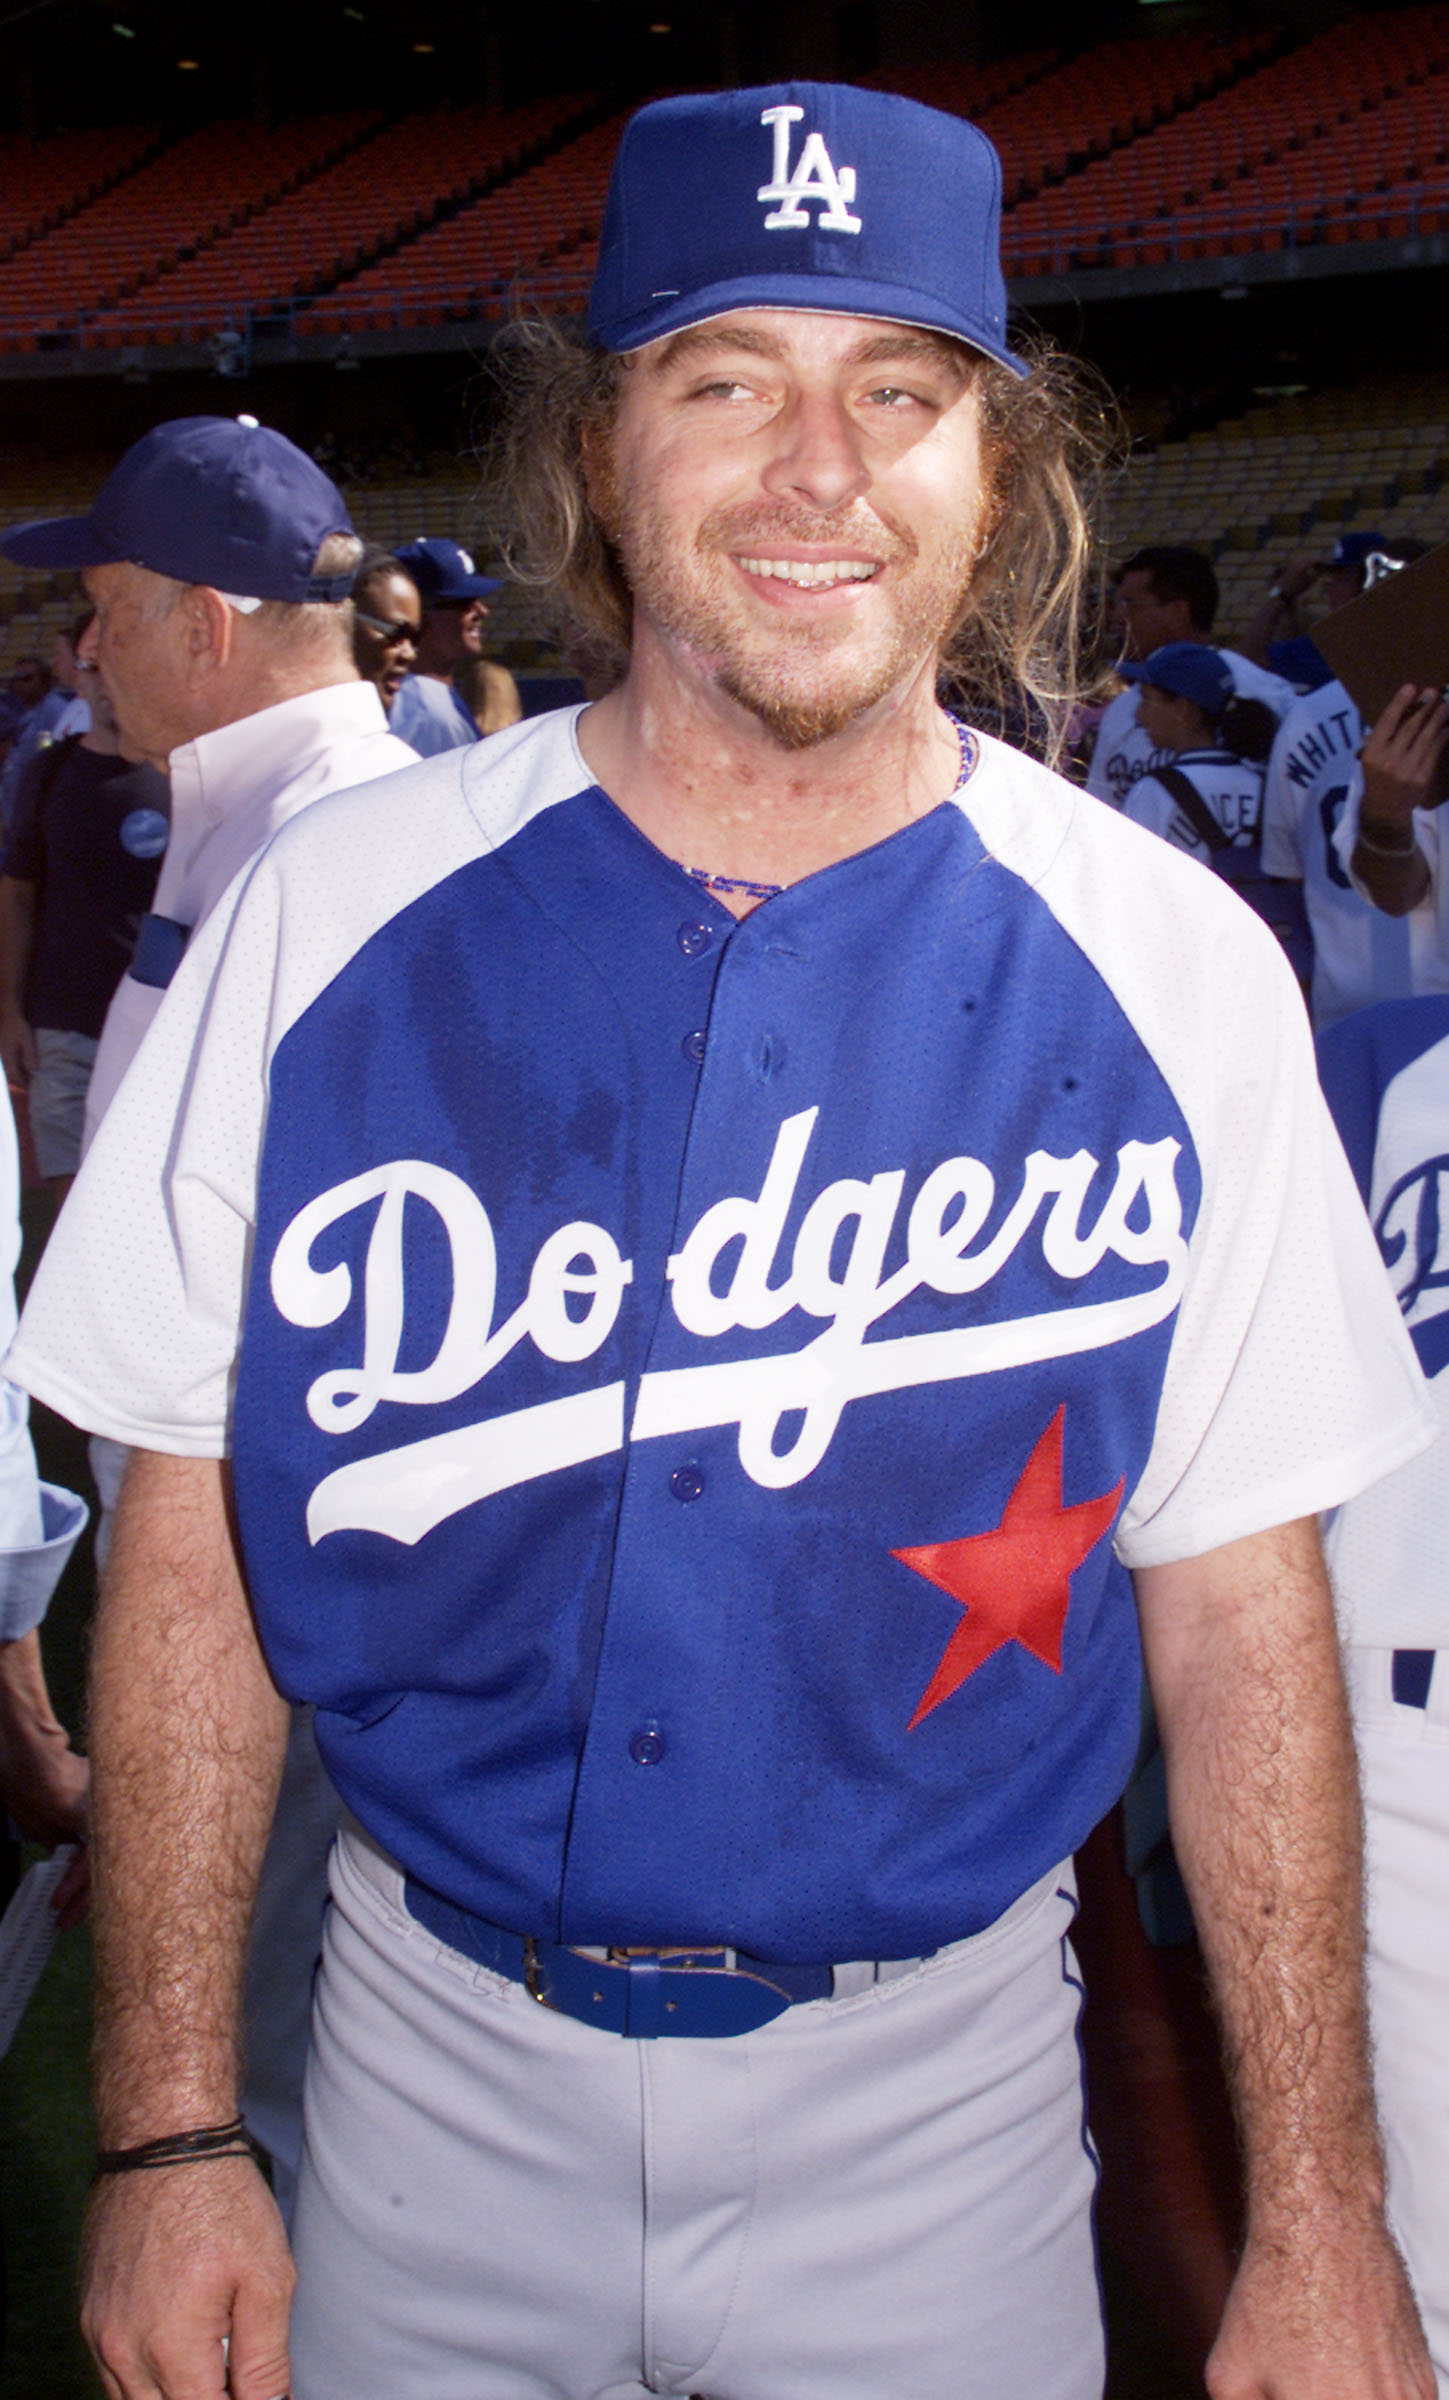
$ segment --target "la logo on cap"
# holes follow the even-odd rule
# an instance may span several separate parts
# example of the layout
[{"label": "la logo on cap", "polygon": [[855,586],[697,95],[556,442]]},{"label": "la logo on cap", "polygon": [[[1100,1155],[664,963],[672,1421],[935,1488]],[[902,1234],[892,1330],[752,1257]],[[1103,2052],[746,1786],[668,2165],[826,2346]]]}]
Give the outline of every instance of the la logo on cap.
[{"label": "la logo on cap", "polygon": [[811,132],[806,138],[792,176],[789,161],[790,127],[805,115],[801,106],[782,104],[764,109],[760,123],[773,127],[773,180],[757,192],[758,201],[778,204],[764,222],[766,230],[809,227],[810,220],[805,203],[808,199],[823,204],[817,222],[820,228],[859,234],[863,220],[849,213],[848,204],[856,197],[856,169],[848,166],[836,171],[820,131]]}]

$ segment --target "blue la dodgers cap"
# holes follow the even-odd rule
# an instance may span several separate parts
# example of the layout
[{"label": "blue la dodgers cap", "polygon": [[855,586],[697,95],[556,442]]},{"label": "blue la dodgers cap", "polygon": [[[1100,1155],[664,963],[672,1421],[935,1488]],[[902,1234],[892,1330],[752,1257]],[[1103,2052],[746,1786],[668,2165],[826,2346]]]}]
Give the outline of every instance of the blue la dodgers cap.
[{"label": "blue la dodgers cap", "polygon": [[3,554],[19,564],[68,569],[129,562],[187,583],[204,584],[231,595],[290,602],[337,601],[350,595],[352,576],[314,577],[313,561],[329,534],[356,535],[346,505],[331,479],[290,440],[247,415],[234,418],[204,416],[171,420],[154,427],[124,454],[84,516],[39,520],[8,528],[0,537]]},{"label": "blue la dodgers cap", "polygon": [[627,125],[614,165],[589,311],[590,338],[599,346],[623,353],[728,311],[753,307],[835,312],[923,326],[957,338],[1022,375],[1028,368],[1007,344],[1005,288],[1000,263],[1001,169],[994,147],[976,126],[900,96],[841,84],[795,83],[667,99],[643,107]]},{"label": "blue la dodgers cap", "polygon": [[1141,662],[1122,662],[1117,670],[1127,681],[1148,685],[1188,699],[1210,717],[1219,717],[1235,694],[1232,674],[1220,652],[1211,646],[1187,641],[1162,645]]},{"label": "blue la dodgers cap", "polygon": [[393,554],[413,581],[425,605],[466,602],[484,597],[500,588],[500,579],[477,575],[471,554],[452,541],[441,537],[419,537]]}]

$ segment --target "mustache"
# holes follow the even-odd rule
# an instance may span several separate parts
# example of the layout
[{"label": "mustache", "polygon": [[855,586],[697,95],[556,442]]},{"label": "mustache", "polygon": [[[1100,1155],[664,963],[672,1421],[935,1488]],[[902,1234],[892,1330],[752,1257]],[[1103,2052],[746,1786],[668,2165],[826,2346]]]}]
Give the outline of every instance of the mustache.
[{"label": "mustache", "polygon": [[703,521],[697,539],[699,547],[767,555],[773,541],[791,542],[855,552],[885,564],[914,559],[920,546],[908,527],[896,524],[882,512],[850,508],[823,512],[788,501],[719,508]]}]

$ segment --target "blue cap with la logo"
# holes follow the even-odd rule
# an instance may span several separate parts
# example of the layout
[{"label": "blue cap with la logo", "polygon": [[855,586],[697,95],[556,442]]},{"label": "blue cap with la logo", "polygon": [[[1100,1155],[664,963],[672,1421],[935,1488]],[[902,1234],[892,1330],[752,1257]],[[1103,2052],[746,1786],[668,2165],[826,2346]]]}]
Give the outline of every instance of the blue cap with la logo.
[{"label": "blue cap with la logo", "polygon": [[590,337],[600,346],[624,353],[721,313],[748,308],[821,310],[923,326],[956,337],[1021,374],[1026,368],[1007,344],[1005,291],[1000,262],[1001,164],[988,138],[964,120],[895,95],[845,85],[800,83],[663,100],[639,110],[626,128],[614,167],[590,308]]}]

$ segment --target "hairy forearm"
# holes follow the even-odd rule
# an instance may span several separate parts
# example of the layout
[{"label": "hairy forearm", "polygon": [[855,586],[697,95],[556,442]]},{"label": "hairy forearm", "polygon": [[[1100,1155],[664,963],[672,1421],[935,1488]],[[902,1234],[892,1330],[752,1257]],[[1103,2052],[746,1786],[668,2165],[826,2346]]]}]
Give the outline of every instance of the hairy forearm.
[{"label": "hairy forearm", "polygon": [[1402,2263],[1383,2220],[1384,2170],[1371,2093],[1362,1966],[1362,1833],[1355,1764],[1329,1598],[1313,1524],[1303,1522],[1137,1577],[1145,1645],[1166,1755],[1173,1830],[1222,2020],[1247,2167],[1247,2242],[1206,2378],[1213,2400],[1432,2400],[1434,2381]]},{"label": "hairy forearm", "polygon": [[237,2105],[241,1977],[248,1924],[281,1769],[287,1713],[261,1657],[233,1549],[220,1464],[137,1452],[128,1470],[95,1638],[91,1711],[97,1962],[97,2108],[103,2145],[127,2146],[173,2130],[230,2119]]},{"label": "hairy forearm", "polygon": [[[1362,1970],[1361,1825],[1354,1758],[1332,1618],[1312,1527],[1289,1526],[1186,1567],[1153,1571],[1167,1583],[1161,1623],[1146,1625],[1150,1666],[1166,1752],[1174,1839],[1191,1895],[1223,2022],[1249,2164],[1251,2209],[1264,2230],[1331,2193],[1376,2206],[1382,2195],[1381,2165],[1369,2086]],[[1210,1583],[1171,1625],[1174,1578],[1190,1580],[1199,1569]]]}]

